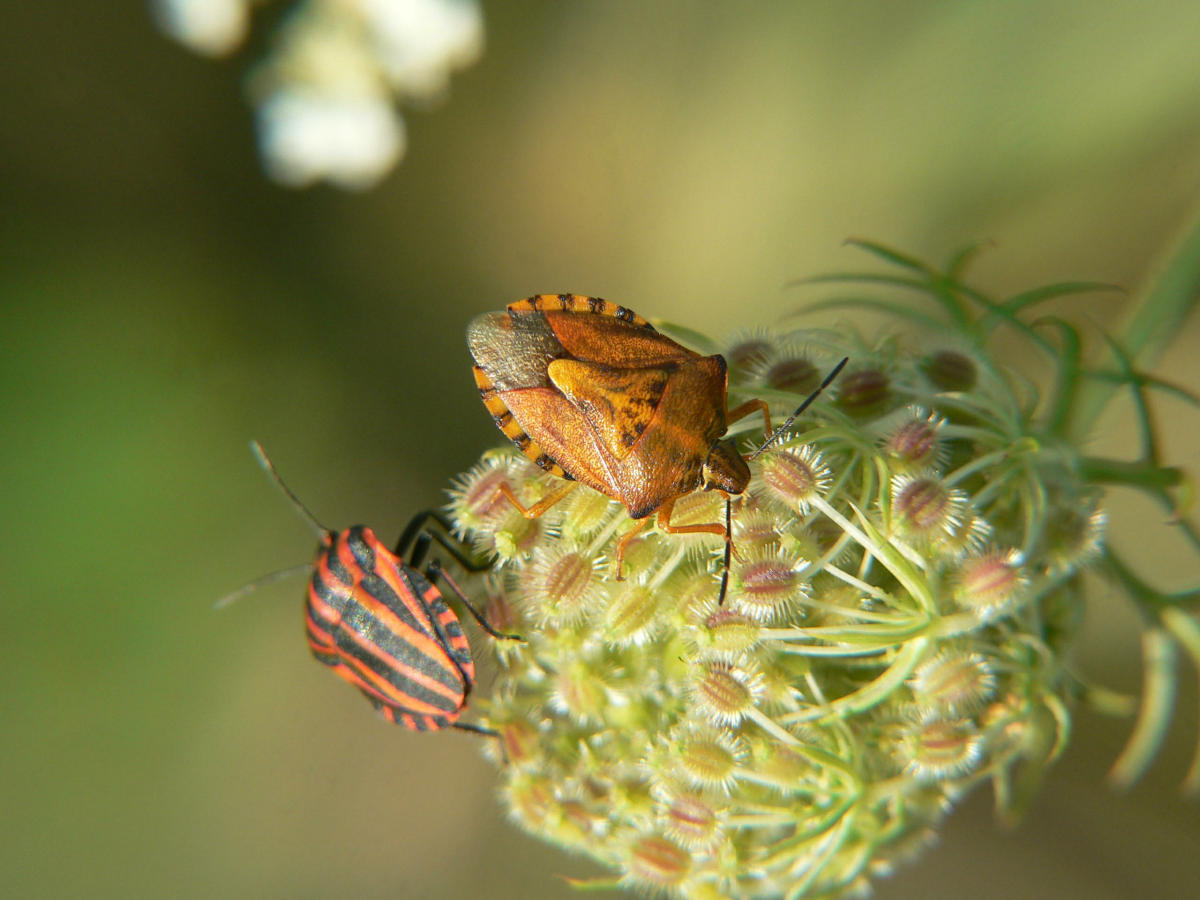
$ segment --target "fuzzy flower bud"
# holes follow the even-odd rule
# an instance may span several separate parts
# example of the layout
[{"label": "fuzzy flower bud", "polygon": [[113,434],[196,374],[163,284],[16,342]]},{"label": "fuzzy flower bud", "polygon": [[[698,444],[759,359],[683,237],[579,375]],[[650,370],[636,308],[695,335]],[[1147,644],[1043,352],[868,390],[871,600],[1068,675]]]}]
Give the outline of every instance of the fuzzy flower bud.
[{"label": "fuzzy flower bud", "polygon": [[825,492],[831,481],[830,469],[823,463],[819,451],[810,446],[803,445],[795,449],[789,448],[774,450],[765,454],[762,459],[760,477],[768,497],[788,508],[804,514],[809,511],[812,500]]},{"label": "fuzzy flower bud", "polygon": [[676,886],[687,876],[691,866],[691,854],[670,839],[659,835],[650,835],[637,839],[629,849],[627,876],[632,883],[660,889]]},{"label": "fuzzy flower bud", "polygon": [[911,539],[932,542],[953,533],[960,522],[960,514],[965,498],[961,492],[949,489],[937,477],[897,475],[892,482],[894,516],[899,530]]},{"label": "fuzzy flower bud", "polygon": [[882,447],[900,471],[918,471],[937,467],[943,455],[939,434],[946,421],[936,416],[921,415],[918,409],[913,416],[905,421],[885,437]]},{"label": "fuzzy flower bud", "polygon": [[969,391],[975,386],[977,378],[976,364],[967,355],[951,350],[939,350],[931,355],[922,365],[922,369],[931,382],[941,391]]},{"label": "fuzzy flower bud", "polygon": [[996,678],[992,667],[980,653],[948,650],[918,666],[908,682],[925,717],[951,716],[977,711],[994,693]]},{"label": "fuzzy flower bud", "polygon": [[1020,564],[1020,555],[1014,551],[1002,552],[993,550],[983,554],[969,557],[961,562],[958,568],[956,597],[959,603],[966,608],[978,611],[989,618],[999,611],[1019,602],[1028,584],[1028,580]]},{"label": "fuzzy flower bud", "polygon": [[879,368],[863,368],[844,373],[837,390],[837,402],[839,407],[853,418],[860,420],[872,419],[887,411],[892,398],[891,387],[891,380],[886,372]]},{"label": "fuzzy flower bud", "polygon": [[822,368],[817,365],[804,350],[797,346],[775,341],[758,364],[750,370],[754,380],[770,388],[786,391],[803,396],[815,390],[824,375]]}]

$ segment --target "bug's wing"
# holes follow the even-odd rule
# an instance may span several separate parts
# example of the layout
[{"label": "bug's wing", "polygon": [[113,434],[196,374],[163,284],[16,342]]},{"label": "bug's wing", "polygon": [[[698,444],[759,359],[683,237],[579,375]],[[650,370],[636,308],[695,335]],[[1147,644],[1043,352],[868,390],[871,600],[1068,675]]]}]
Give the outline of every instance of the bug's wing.
[{"label": "bug's wing", "polygon": [[620,461],[627,456],[652,422],[670,378],[672,371],[662,368],[619,369],[580,360],[560,359],[549,363],[548,372],[550,380],[585,417],[610,455]]},{"label": "bug's wing", "polygon": [[[548,368],[551,381],[594,437],[593,445],[578,442],[566,445],[575,451],[572,460],[602,465],[611,487],[604,492],[621,500],[634,518],[644,517],[671,499],[696,489],[701,485],[703,464],[713,444],[724,434],[725,362],[720,356],[691,358],[677,365],[622,370],[576,360],[554,360]],[[582,453],[582,448],[597,444],[603,449],[598,454]]]},{"label": "bug's wing", "polygon": [[559,355],[568,355],[578,360],[593,362],[614,368],[630,369],[655,368],[681,363],[696,358],[697,354],[645,325],[641,326],[605,315],[591,315],[566,312],[544,312],[542,317],[564,351]]},{"label": "bug's wing", "polygon": [[[388,553],[386,564],[378,566],[375,574],[383,585],[363,584],[377,596],[381,607],[392,615],[388,636],[391,655],[404,659],[419,673],[450,688],[461,688],[475,676],[466,639],[456,618],[446,605],[439,591],[417,570],[404,565],[381,546],[377,551],[380,555]],[[453,628],[446,627],[452,620]]]},{"label": "bug's wing", "polygon": [[701,486],[703,466],[713,445],[725,432],[725,362],[720,356],[697,357],[672,371],[649,426],[626,461],[624,500],[632,515],[646,514],[672,499],[697,489]]},{"label": "bug's wing", "polygon": [[339,658],[338,674],[387,705],[415,715],[454,716],[461,710],[468,686],[466,673],[448,657],[447,646],[433,623],[426,593],[435,590],[417,571],[407,568],[367,529],[355,527],[346,532],[335,550],[353,577],[341,609],[340,622],[332,634]]},{"label": "bug's wing", "polygon": [[671,499],[699,488],[702,480],[702,467],[712,446],[724,432],[725,365],[721,356],[695,357],[679,365],[653,369],[616,370],[572,360],[557,360],[550,365],[550,378],[579,411],[605,446],[606,456],[616,470],[613,495],[621,500],[635,519],[650,513]]},{"label": "bug's wing", "polygon": [[469,323],[467,331],[468,346],[474,360],[498,391],[551,386],[545,370],[551,360],[567,354],[542,315],[511,316],[506,313],[491,313],[478,316]]},{"label": "bug's wing", "polygon": [[590,421],[572,402],[553,386],[509,391],[503,393],[503,403],[513,418],[524,430],[521,440],[514,439],[523,452],[545,468],[542,456],[558,466],[570,477],[611,497],[620,498],[621,477],[611,456]]}]

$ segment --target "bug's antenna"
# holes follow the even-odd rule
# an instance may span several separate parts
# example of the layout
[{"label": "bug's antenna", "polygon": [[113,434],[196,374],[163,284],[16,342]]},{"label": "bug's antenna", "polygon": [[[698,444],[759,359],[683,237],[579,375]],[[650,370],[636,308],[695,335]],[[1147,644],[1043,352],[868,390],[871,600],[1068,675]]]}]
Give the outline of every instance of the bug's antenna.
[{"label": "bug's antenna", "polygon": [[[302,516],[322,535],[328,534],[329,530],[325,528],[291,490],[282,479],[261,445],[256,440],[250,442],[250,447],[259,464],[272,478]],[[222,597],[214,603],[214,608],[219,609],[225,608],[246,595],[278,580],[297,574],[311,570],[311,562],[278,570],[258,578]]]},{"label": "bug's antenna", "polygon": [[259,442],[253,439],[250,443],[251,449],[260,465],[272,478],[289,499],[298,512],[322,535],[329,533],[330,529],[326,528],[284,482]]},{"label": "bug's antenna", "polygon": [[746,458],[748,462],[752,461],[778,440],[791,425],[798,416],[806,410],[833,381],[849,361],[849,357],[844,357],[825,378],[822,382],[778,428],[752,453]]},{"label": "bug's antenna", "polygon": [[311,562],[279,570],[260,577],[217,600],[214,604],[214,609],[223,609],[245,596],[269,584],[293,575],[308,572],[313,568]]},{"label": "bug's antenna", "polygon": [[731,523],[731,507],[732,499],[727,493],[726,498],[725,523],[725,542],[724,561],[721,584],[718,601],[719,606],[723,604],[727,592],[731,562],[732,548]]}]

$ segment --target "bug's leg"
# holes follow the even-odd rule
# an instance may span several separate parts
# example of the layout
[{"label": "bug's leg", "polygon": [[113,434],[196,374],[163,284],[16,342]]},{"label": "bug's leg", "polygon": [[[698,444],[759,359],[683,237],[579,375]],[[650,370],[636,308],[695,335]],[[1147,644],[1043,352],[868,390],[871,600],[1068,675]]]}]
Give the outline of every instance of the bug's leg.
[{"label": "bug's leg", "polygon": [[[453,537],[454,525],[443,513],[428,508],[416,514],[405,527],[393,551],[397,556],[403,558],[408,555],[407,564],[418,569],[427,555],[431,542],[436,542],[466,570],[472,572],[484,571],[491,567],[488,561],[471,553],[469,546]],[[440,525],[446,534],[433,530],[429,525],[430,520]]]},{"label": "bug's leg", "polygon": [[477,621],[481,628],[494,638],[508,640],[525,641],[521,636],[497,631],[490,625],[480,611],[473,605],[459,585],[444,570],[438,560],[432,560],[429,564],[425,573],[431,583],[435,583],[439,578],[452,590],[465,607]]},{"label": "bug's leg", "polygon": [[772,435],[772,425],[768,406],[766,402],[760,399],[752,399],[726,412],[726,425],[731,424],[757,411],[761,411],[764,418],[764,435]]},{"label": "bug's leg", "polygon": [[[414,549],[413,555],[415,558],[418,554],[415,544],[419,544],[424,537],[424,545],[421,551],[421,558],[428,547],[428,540],[425,536],[426,528],[426,522],[437,515],[434,511],[428,509],[419,512],[412,517],[405,527],[398,540],[393,551],[395,555],[402,558],[406,556],[410,548]],[[419,567],[419,558],[416,562],[410,561],[410,565],[415,568]]]},{"label": "bug's leg", "polygon": [[[728,546],[732,548],[732,542],[727,528],[719,523],[711,523],[675,526],[670,524],[670,518],[672,514],[675,500],[671,499],[659,508],[657,515],[657,524],[660,530],[669,534],[688,534],[707,533],[724,537]],[[632,540],[651,520],[647,517],[638,522],[636,526],[622,537],[616,546],[616,555],[618,571],[616,580],[623,580],[622,570],[623,558],[628,545]]]},{"label": "bug's leg", "polygon": [[450,727],[466,732],[482,736],[496,739],[499,749],[503,765],[507,766],[509,762],[508,752],[503,739],[499,732],[492,729],[481,726],[468,723],[454,722]]},{"label": "bug's leg", "polygon": [[657,526],[664,532],[670,534],[692,534],[705,533],[726,537],[726,527],[719,523],[710,523],[674,526],[670,524],[670,518],[673,511],[674,499],[666,503],[659,509],[657,517]]},{"label": "bug's leg", "polygon": [[538,518],[568,495],[578,486],[578,482],[572,481],[548,495],[529,507],[524,507],[507,483],[501,483],[497,492],[501,494],[526,518]]},{"label": "bug's leg", "polygon": [[711,523],[678,526],[670,525],[670,517],[673,511],[674,499],[663,505],[658,512],[658,527],[667,534],[685,534],[706,533],[721,536],[725,542],[725,553],[719,604],[723,603],[727,588],[731,556],[736,556],[740,559],[732,541],[731,526],[731,501],[729,495],[725,493],[726,501],[726,524]]},{"label": "bug's leg", "polygon": [[[428,553],[433,538],[430,532],[426,531],[422,531],[416,538],[412,544],[407,563],[412,568],[419,568],[424,561]],[[403,558],[401,552],[401,545],[398,543],[396,551],[397,556]]]},{"label": "bug's leg", "polygon": [[491,563],[485,558],[471,554],[468,547],[460,542],[437,533],[429,532],[430,536],[468,572],[477,573],[491,569]]},{"label": "bug's leg", "polygon": [[499,739],[500,735],[497,731],[482,726],[459,722],[453,722],[450,727],[463,731],[480,735]]},{"label": "bug's leg", "polygon": [[616,546],[615,554],[617,565],[617,569],[616,580],[623,581],[623,559],[628,545],[646,526],[650,521],[650,517],[649,516],[637,521],[637,524],[619,540]]}]

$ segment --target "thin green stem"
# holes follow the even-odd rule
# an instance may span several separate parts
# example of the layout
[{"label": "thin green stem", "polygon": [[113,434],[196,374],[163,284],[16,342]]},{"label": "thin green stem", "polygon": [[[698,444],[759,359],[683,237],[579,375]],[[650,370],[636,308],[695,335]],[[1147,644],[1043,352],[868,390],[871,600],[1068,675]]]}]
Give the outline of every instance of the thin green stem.
[{"label": "thin green stem", "polygon": [[1134,729],[1126,746],[1110,771],[1108,780],[1117,787],[1127,788],[1142,776],[1160,750],[1170,723],[1177,682],[1175,675],[1177,656],[1176,644],[1163,628],[1151,628],[1142,633],[1144,668],[1143,693]]},{"label": "thin green stem", "polygon": [[1113,460],[1099,457],[1086,456],[1079,459],[1080,473],[1084,480],[1093,484],[1118,485],[1145,490],[1159,491],[1179,487],[1186,482],[1187,475],[1180,468],[1160,466],[1150,462]]},{"label": "thin green stem", "polygon": [[[1185,322],[1200,301],[1200,217],[1196,217],[1186,228],[1162,265],[1144,290],[1117,333],[1116,342],[1138,369],[1148,369],[1177,337]],[[1077,446],[1090,434],[1094,424],[1115,394],[1112,386],[1092,382],[1081,389],[1076,405],[1069,440]]]}]

